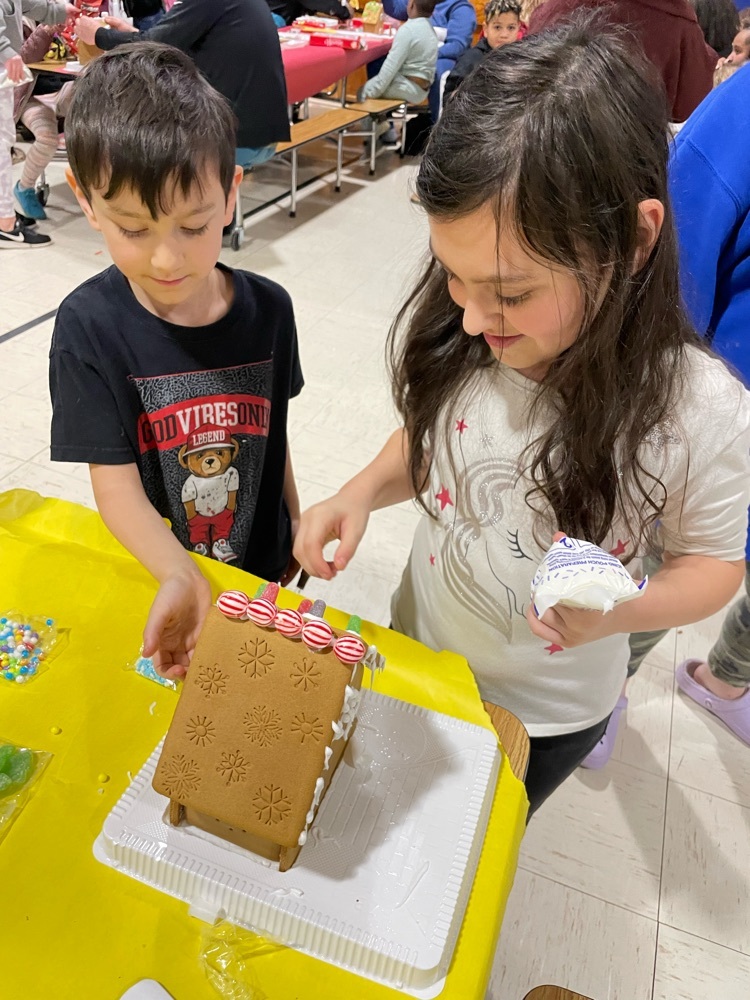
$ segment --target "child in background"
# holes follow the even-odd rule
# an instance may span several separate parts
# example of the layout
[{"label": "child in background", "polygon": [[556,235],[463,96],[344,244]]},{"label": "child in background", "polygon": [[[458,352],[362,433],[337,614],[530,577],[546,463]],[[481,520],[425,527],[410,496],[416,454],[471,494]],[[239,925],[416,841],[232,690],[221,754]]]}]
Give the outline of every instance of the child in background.
[{"label": "child in background", "polygon": [[420,104],[425,100],[435,76],[438,52],[438,39],[429,20],[435,7],[436,0],[409,0],[407,8],[408,19],[397,31],[390,51],[377,75],[370,79],[360,90],[358,99],[377,98],[401,99],[412,104]]},{"label": "child in background", "polygon": [[16,218],[13,195],[12,168],[12,148],[15,140],[14,85],[22,82],[27,71],[20,54],[23,43],[23,24],[22,19],[24,14],[46,24],[57,24],[78,13],[72,4],[54,2],[50,0],[0,0],[0,84],[0,140],[0,250],[39,248],[51,244],[51,237],[33,232]]},{"label": "child in background", "polygon": [[[742,582],[749,488],[750,402],[747,392],[695,334],[680,303],[676,241],[667,197],[667,110],[651,70],[629,41],[581,17],[487,58],[450,100],[423,156],[417,188],[429,221],[431,260],[397,319],[390,341],[394,397],[404,422],[374,461],[330,499],[304,513],[295,546],[296,557],[310,573],[330,579],[352,559],[373,510],[415,497],[424,511],[392,610],[394,627],[436,650],[451,649],[467,657],[482,697],[514,711],[532,736],[526,785],[532,813],[599,742],[622,689],[629,657],[628,634],[696,621],[722,609]],[[635,574],[658,526],[666,560],[641,597],[606,614],[557,606],[538,619],[528,598],[534,571],[558,530],[618,554]],[[328,562],[322,547],[336,537],[341,541]]]},{"label": "child in background", "polygon": [[91,226],[102,233],[114,265],[83,284],[63,301],[57,315],[50,356],[53,461],[89,462],[97,508],[111,532],[161,584],[144,630],[144,652],[168,678],[184,675],[210,601],[210,586],[188,551],[235,564],[268,580],[288,579],[293,534],[300,509],[286,437],[287,401],[302,389],[293,309],[288,294],[272,281],[218,264],[223,227],[231,221],[243,169],[235,167],[236,123],[229,104],[204,79],[188,56],[171,47],[146,42],[99,56],[79,80],[66,127],[71,186]]},{"label": "child in background", "polygon": [[482,37],[477,44],[461,56],[446,80],[443,98],[444,102],[456,89],[480,64],[490,51],[518,40],[521,27],[521,0],[489,0],[484,9],[484,23],[482,27]]}]

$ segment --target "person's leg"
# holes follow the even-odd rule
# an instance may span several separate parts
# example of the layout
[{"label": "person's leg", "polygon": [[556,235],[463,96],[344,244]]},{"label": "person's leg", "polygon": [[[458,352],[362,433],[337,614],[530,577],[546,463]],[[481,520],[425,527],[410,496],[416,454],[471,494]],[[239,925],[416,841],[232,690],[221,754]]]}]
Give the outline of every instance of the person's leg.
[{"label": "person's leg", "polygon": [[529,804],[529,819],[539,807],[572,773],[600,740],[607,727],[609,716],[599,723],[582,731],[551,737],[531,737],[530,742],[530,757],[525,783]]},{"label": "person's leg", "polygon": [[15,126],[13,114],[13,93],[12,88],[5,88],[0,91],[0,228],[7,233],[14,228],[16,221],[12,190],[12,147],[15,136]]},{"label": "person's leg", "polygon": [[276,144],[263,147],[253,148],[244,147],[236,149],[236,153],[235,162],[246,170],[268,161],[274,156],[276,149]]},{"label": "person's leg", "polygon": [[46,213],[36,194],[35,186],[38,179],[54,157],[57,147],[58,132],[56,115],[50,108],[39,102],[32,99],[20,119],[33,134],[35,139],[27,154],[20,180],[14,190],[16,206],[21,214],[36,219],[46,219]]}]

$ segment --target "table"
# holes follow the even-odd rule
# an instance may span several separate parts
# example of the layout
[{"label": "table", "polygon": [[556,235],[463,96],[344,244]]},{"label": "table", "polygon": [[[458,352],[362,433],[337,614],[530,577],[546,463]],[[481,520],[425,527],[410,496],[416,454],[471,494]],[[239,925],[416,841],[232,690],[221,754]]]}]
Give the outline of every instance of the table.
[{"label": "table", "polygon": [[528,993],[524,1000],[589,1000],[591,999],[561,987],[549,986],[540,986]]},{"label": "table", "polygon": [[[2,995],[13,999],[53,996],[58,1000],[114,1000],[140,978],[154,977],[179,1000],[217,1000],[197,961],[206,925],[187,915],[187,906],[95,861],[91,846],[109,812],[164,733],[176,704],[176,694],[123,668],[135,658],[155,585],[142,568],[114,541],[95,512],[65,501],[44,499],[26,490],[0,494],[0,556],[3,568],[0,603],[7,608],[54,617],[67,633],[47,671],[25,686],[0,681],[0,737],[55,754],[31,798],[0,847],[0,912],[3,916]],[[442,1000],[481,1000],[484,996],[500,924],[515,870],[527,811],[526,793],[504,757],[479,867]],[[386,655],[388,666],[375,682],[375,690],[490,727],[466,661],[452,654],[435,654],[407,638],[365,623],[363,635]],[[401,994],[286,948],[269,948],[253,962],[253,974],[268,1000],[329,1000],[333,997],[355,997],[359,1000],[393,1000]],[[200,561],[216,592],[230,587],[253,591],[255,582],[239,570],[208,560]],[[332,624],[345,628],[346,614],[330,612]],[[314,580],[307,587],[314,597]]]},{"label": "table", "polygon": [[[364,50],[352,51],[335,48],[305,46],[293,47],[281,47],[287,87],[288,104],[300,103],[315,94],[325,90],[366,64],[387,55],[393,41],[392,37],[371,36],[367,36],[368,47]],[[61,74],[67,76],[76,76],[81,70],[68,70],[65,63],[40,62],[29,64],[29,69]]]}]

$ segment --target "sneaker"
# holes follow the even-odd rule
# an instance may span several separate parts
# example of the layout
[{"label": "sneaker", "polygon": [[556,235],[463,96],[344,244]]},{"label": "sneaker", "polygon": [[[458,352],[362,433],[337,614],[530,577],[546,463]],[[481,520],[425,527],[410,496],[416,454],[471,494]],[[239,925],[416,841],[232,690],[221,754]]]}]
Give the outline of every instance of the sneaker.
[{"label": "sneaker", "polygon": [[201,542],[193,545],[193,552],[202,556],[209,556],[209,549],[207,544]]},{"label": "sneaker", "polygon": [[618,701],[611,715],[604,735],[599,742],[582,762],[580,766],[587,769],[598,770],[604,767],[608,762],[614,750],[621,714],[627,708],[628,700],[625,696],[621,696]]},{"label": "sneaker", "polygon": [[37,233],[21,224],[17,221],[12,230],[8,231],[0,230],[0,250],[11,249],[33,249],[48,246],[52,243],[51,237]]},{"label": "sneaker", "polygon": [[37,225],[37,220],[26,216],[16,211],[16,219],[19,224],[23,227],[31,229],[35,228]]},{"label": "sneaker", "polygon": [[228,562],[235,561],[237,557],[226,539],[217,539],[212,546],[212,554],[214,558],[225,563]]},{"label": "sneaker", "polygon": [[24,216],[37,220],[43,220],[48,218],[43,206],[39,200],[36,191],[32,188],[22,188],[18,181],[13,188],[13,193],[16,210]]},{"label": "sneaker", "polygon": [[386,147],[394,148],[400,146],[401,139],[394,127],[390,127],[386,132],[379,137],[380,144]]}]

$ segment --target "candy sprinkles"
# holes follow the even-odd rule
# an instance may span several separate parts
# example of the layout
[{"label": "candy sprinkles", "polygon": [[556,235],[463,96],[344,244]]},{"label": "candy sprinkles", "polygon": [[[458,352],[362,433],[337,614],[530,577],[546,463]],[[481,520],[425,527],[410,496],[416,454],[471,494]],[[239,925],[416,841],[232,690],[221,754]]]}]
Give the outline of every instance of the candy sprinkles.
[{"label": "candy sprinkles", "polygon": [[56,638],[55,621],[50,618],[40,621],[4,616],[0,618],[0,676],[7,681],[22,684],[34,678],[42,667]]},{"label": "candy sprinkles", "polygon": [[333,652],[343,664],[353,665],[363,660],[367,652],[367,647],[361,636],[361,619],[355,615],[350,617],[345,632],[336,638],[332,628],[323,616],[326,608],[325,602],[319,599],[313,602],[304,598],[297,609],[278,608],[276,602],[280,588],[275,582],[261,585],[252,600],[241,591],[224,591],[217,600],[216,606],[227,618],[237,620],[250,620],[263,628],[274,628],[287,638],[300,638],[311,651],[320,652],[333,644]]}]

